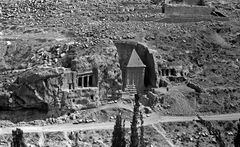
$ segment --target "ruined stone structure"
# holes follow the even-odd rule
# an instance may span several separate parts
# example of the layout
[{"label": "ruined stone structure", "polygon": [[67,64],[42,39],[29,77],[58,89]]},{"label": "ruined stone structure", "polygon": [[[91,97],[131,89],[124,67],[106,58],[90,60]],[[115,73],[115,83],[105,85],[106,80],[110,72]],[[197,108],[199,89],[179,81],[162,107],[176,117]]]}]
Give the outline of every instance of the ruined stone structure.
[{"label": "ruined stone structure", "polygon": [[135,93],[134,89],[136,88],[136,90],[138,93],[142,93],[143,92],[145,88],[144,83],[145,67],[146,67],[143,63],[139,56],[138,55],[135,49],[133,49],[132,53],[127,66],[126,68],[127,70],[127,83],[125,89],[127,91]]},{"label": "ruined stone structure", "polygon": [[92,71],[88,71],[80,73],[75,72],[77,71],[71,71],[70,69],[65,71],[64,70],[63,81],[62,89],[66,91],[73,90],[86,87],[97,87],[97,75],[96,73]]},{"label": "ruined stone structure", "polygon": [[96,103],[99,97],[98,96],[99,91],[98,87],[98,83],[97,71],[93,70],[87,70],[84,72],[78,73],[78,72],[67,69],[64,73],[62,79],[62,89],[64,92],[64,100],[65,98],[68,102],[76,104],[80,104],[86,106],[90,104]]},{"label": "ruined stone structure", "polygon": [[97,84],[96,77],[92,71],[90,71],[86,72],[77,74],[77,80],[76,78],[77,82],[77,86],[80,87],[97,87]]},{"label": "ruined stone structure", "polygon": [[170,83],[170,82],[174,81],[175,82],[181,82],[185,81],[186,70],[185,72],[182,65],[182,63],[176,63],[172,62],[174,63],[169,63],[166,65],[158,68],[159,70],[159,74],[161,77],[159,81],[159,87],[167,87]]},{"label": "ruined stone structure", "polygon": [[205,6],[204,0],[165,0],[164,2],[163,9],[163,13],[170,15],[175,15],[179,16],[179,15],[191,17],[192,16],[199,16],[197,17],[204,16],[210,16],[214,9],[208,6]]},{"label": "ruined stone structure", "polygon": [[165,4],[163,7],[163,11],[165,14],[172,15],[176,15],[193,16],[204,16],[211,15],[211,13],[212,13],[214,9],[210,7],[206,6],[198,6],[182,5],[171,5]]},{"label": "ruined stone structure", "polygon": [[175,69],[170,69],[164,68],[166,69],[161,69],[161,72],[162,76],[168,76],[173,75],[171,76],[176,76],[176,74],[177,74]]}]

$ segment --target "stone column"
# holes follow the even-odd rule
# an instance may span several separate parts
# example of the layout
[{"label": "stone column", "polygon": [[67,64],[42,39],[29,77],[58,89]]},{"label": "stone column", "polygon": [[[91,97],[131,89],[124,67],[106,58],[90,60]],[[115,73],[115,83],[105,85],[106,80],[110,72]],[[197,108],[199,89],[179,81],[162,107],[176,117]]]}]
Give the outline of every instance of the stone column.
[{"label": "stone column", "polygon": [[129,85],[130,83],[129,76],[127,76],[127,84],[125,85]]},{"label": "stone column", "polygon": [[84,76],[80,77],[82,78],[82,87],[84,87]]},{"label": "stone column", "polygon": [[87,75],[87,87],[89,87],[89,75]]},{"label": "stone column", "polygon": [[127,79],[126,78],[127,82],[126,85],[130,85],[130,71],[128,69],[126,75],[127,75],[126,77]]},{"label": "stone column", "polygon": [[133,71],[131,70],[130,76],[131,74],[130,79],[130,85],[133,85],[134,83]]},{"label": "stone column", "polygon": [[145,68],[146,67],[142,68],[140,76],[142,77],[138,78],[142,80],[140,82],[142,83],[138,83],[141,85],[141,92],[143,92],[145,88],[144,82],[145,72]]}]

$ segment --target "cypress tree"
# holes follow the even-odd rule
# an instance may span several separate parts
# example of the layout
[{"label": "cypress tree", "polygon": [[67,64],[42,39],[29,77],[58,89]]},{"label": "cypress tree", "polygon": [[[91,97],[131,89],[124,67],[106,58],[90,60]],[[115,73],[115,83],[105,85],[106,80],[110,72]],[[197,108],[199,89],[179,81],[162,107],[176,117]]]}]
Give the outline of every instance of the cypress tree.
[{"label": "cypress tree", "polygon": [[123,120],[122,130],[121,141],[121,147],[126,147],[125,133],[125,120]]},{"label": "cypress tree", "polygon": [[116,118],[116,120],[113,133],[112,140],[112,147],[124,147],[126,146],[125,135],[125,121],[122,121],[122,119],[121,114],[118,114]]},{"label": "cypress tree", "polygon": [[23,131],[21,129],[17,128],[15,132],[13,129],[12,134],[13,140],[11,144],[11,147],[27,147],[24,141],[23,135]]},{"label": "cypress tree", "polygon": [[77,131],[75,134],[75,143],[74,147],[79,147],[79,135]]},{"label": "cypress tree", "polygon": [[135,95],[135,99],[134,112],[131,125],[131,130],[130,143],[130,147],[138,147],[139,143],[138,130],[137,125],[138,121],[139,109],[140,106],[139,101],[139,97],[136,93]]},{"label": "cypress tree", "polygon": [[145,147],[144,136],[144,131],[143,122],[144,124],[142,112],[140,112],[140,119],[141,123],[140,132],[141,130],[140,135],[140,147]]}]

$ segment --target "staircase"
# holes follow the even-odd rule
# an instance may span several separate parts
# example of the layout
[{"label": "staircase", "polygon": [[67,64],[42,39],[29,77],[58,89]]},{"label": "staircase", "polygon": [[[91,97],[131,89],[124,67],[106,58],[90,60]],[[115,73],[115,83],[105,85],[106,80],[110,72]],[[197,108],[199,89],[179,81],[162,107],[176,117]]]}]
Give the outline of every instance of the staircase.
[{"label": "staircase", "polygon": [[126,85],[125,91],[129,93],[130,94],[137,94],[137,90],[135,86],[136,85]]}]

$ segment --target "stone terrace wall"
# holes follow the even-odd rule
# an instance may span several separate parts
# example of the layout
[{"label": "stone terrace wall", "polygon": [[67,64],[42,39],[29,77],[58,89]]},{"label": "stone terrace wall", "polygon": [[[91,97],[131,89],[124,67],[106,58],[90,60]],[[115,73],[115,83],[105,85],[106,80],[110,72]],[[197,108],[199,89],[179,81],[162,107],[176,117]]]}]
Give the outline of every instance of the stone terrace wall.
[{"label": "stone terrace wall", "polygon": [[200,1],[201,0],[185,0],[181,1],[177,0],[165,0],[165,3],[168,4],[181,4],[194,5],[198,5]]},{"label": "stone terrace wall", "polygon": [[210,15],[213,10],[214,9],[206,6],[191,6],[175,5],[164,5],[164,13],[170,15],[182,15],[193,16],[197,16]]}]

